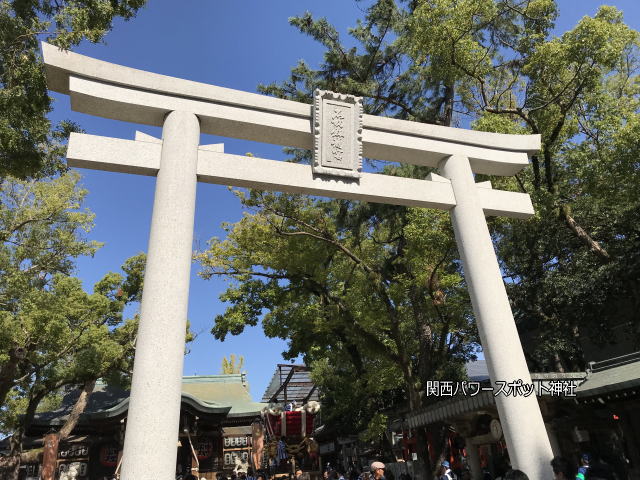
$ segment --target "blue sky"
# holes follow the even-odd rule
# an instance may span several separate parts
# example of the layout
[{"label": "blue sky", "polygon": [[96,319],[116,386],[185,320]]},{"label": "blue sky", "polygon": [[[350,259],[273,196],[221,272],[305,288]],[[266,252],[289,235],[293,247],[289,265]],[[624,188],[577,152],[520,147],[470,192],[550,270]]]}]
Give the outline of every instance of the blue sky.
[{"label": "blue sky", "polygon": [[[83,43],[74,51],[106,61],[172,76],[253,92],[259,84],[285,80],[291,67],[301,58],[314,66],[321,62],[323,49],[309,38],[300,34],[288,24],[288,18],[309,11],[318,16],[326,16],[344,35],[371,1],[335,0],[218,0],[201,1],[149,0],[148,5],[130,22],[117,21],[112,32],[107,35],[103,44]],[[79,260],[77,272],[88,290],[105,272],[116,270],[129,257],[147,249],[155,178],[113,173],[81,170],[83,185],[90,191],[84,204],[96,214],[95,227],[89,237],[106,244],[94,257]],[[185,359],[184,375],[218,374],[222,358],[232,353],[243,354],[253,397],[259,399],[267,385],[285,347],[284,341],[265,338],[260,327],[249,328],[241,335],[218,343],[209,333],[215,315],[225,310],[217,296],[226,288],[222,280],[204,281],[197,277],[197,265],[193,265],[189,309],[192,330],[198,335]],[[242,213],[239,203],[225,186],[199,184],[198,189],[194,240],[196,248],[204,248],[210,236],[224,236],[220,224],[240,220]],[[68,97],[52,93],[55,101],[52,119],[70,119],[80,124],[87,133],[122,138],[132,139],[136,130],[160,137],[161,129],[98,118],[70,111]],[[250,152],[259,157],[275,159],[284,158],[280,147],[232,139],[203,136],[201,144],[225,142],[225,152],[239,154]],[[603,2],[590,0],[559,0],[561,14],[557,32],[565,31],[584,15],[592,15]],[[636,29],[640,29],[640,3],[636,0],[609,2],[625,12],[626,22]]]}]

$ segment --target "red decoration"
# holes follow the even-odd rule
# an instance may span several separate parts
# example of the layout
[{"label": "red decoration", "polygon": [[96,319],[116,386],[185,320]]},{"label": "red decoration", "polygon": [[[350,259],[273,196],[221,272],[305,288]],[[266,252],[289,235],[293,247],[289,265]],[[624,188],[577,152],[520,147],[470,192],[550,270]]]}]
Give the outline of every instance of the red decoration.
[{"label": "red decoration", "polygon": [[[301,437],[302,435],[302,412],[298,411],[290,411],[285,412],[286,422],[286,436]],[[267,415],[267,421],[269,422],[271,429],[276,437],[280,437],[282,430],[282,424],[281,416]],[[314,414],[306,413],[306,433],[308,437],[313,431],[313,426]]]}]

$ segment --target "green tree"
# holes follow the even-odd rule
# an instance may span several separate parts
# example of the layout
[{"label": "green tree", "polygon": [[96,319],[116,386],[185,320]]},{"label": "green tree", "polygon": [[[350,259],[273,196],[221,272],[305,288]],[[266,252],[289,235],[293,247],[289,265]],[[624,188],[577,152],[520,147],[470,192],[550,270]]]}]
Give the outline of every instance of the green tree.
[{"label": "green tree", "polygon": [[[365,428],[378,408],[392,405],[391,398],[404,398],[407,408],[415,409],[425,405],[424,381],[433,378],[463,379],[463,363],[472,356],[477,340],[465,288],[455,258],[450,225],[447,215],[441,212],[310,198],[252,191],[247,195],[237,192],[243,204],[251,212],[235,225],[227,226],[228,234],[224,241],[212,241],[208,250],[199,255],[203,276],[224,275],[236,280],[220,298],[232,304],[224,314],[217,317],[212,333],[221,340],[261,321],[266,336],[287,339],[289,343],[285,358],[304,357],[305,362],[316,368],[316,377],[322,389],[331,382],[339,389],[350,388],[363,399],[349,406],[360,405],[360,411],[343,422]],[[349,372],[342,383],[336,383],[332,371]]]},{"label": "green tree", "polygon": [[[213,334],[222,339],[227,332],[238,334],[245,322],[255,324],[262,311],[269,311],[262,320],[266,334],[290,340],[287,356],[302,355],[313,368],[314,379],[323,391],[324,418],[334,418],[336,427],[351,432],[366,429],[368,438],[381,438],[385,410],[417,409],[426,404],[424,384],[427,379],[463,379],[465,360],[472,358],[477,339],[447,214],[398,207],[362,204],[355,202],[307,200],[290,196],[252,194],[242,200],[246,208],[257,208],[256,214],[246,218],[230,231],[231,243],[213,244],[203,259],[205,276],[223,274],[234,276],[239,286],[228,290],[221,298],[234,304],[224,316],[217,316]],[[365,16],[350,32],[358,47],[345,48],[337,31],[324,19],[314,19],[309,13],[290,19],[290,23],[325,46],[324,63],[315,71],[301,60],[286,82],[259,87],[263,93],[309,103],[315,87],[362,96],[366,113],[450,126],[453,116],[453,88],[427,65],[412,64],[405,46],[395,39],[409,19],[414,6],[383,0],[372,3]],[[388,174],[424,178],[431,170],[417,167],[385,167],[372,162],[371,167]],[[288,149],[295,161],[309,162],[309,151]],[[420,457],[428,461],[426,439],[422,437]],[[251,256],[242,255],[240,246],[253,251]]]},{"label": "green tree", "polygon": [[241,373],[244,366],[244,356],[240,355],[237,358],[235,354],[230,354],[229,359],[223,357],[222,361],[221,370],[221,374],[237,374]]},{"label": "green tree", "polygon": [[620,318],[636,319],[627,330],[639,345],[640,325],[635,314],[639,306],[638,216],[640,181],[638,162],[638,33],[624,24],[622,13],[613,7],[602,6],[594,17],[583,17],[574,28],[557,37],[551,33],[558,13],[556,3],[550,0],[520,1],[460,0],[419,1],[404,39],[415,60],[436,62],[452,79],[459,93],[454,104],[474,121],[474,128],[500,132],[541,134],[542,152],[531,159],[531,166],[515,179],[493,179],[501,185],[531,193],[538,215],[530,222],[495,221],[494,228],[504,271],[512,280],[509,286],[521,332],[526,335],[530,363],[534,369],[585,368],[580,342],[584,336],[607,342],[612,324]]},{"label": "green tree", "polygon": [[126,381],[131,367],[138,318],[123,319],[123,310],[126,305],[139,299],[145,255],[133,257],[122,266],[124,274],[108,273],[94,287],[94,292],[90,294],[83,290],[80,280],[72,276],[76,257],[83,255],[92,255],[100,245],[86,239],[85,234],[92,226],[93,214],[79,209],[86,192],[77,186],[78,176],[71,173],[48,180],[21,181],[6,177],[0,185],[0,355],[0,422],[3,434],[11,434],[10,476],[16,476],[22,438],[41,402],[53,402],[62,387],[80,385],[89,395],[97,378],[104,377],[111,381]]},{"label": "green tree", "polygon": [[76,126],[66,121],[52,127],[47,115],[51,109],[51,102],[47,91],[44,70],[39,51],[39,40],[44,39],[62,48],[69,49],[85,39],[98,43],[111,28],[114,18],[119,17],[126,19],[132,18],[140,7],[144,5],[145,0],[88,0],[72,1],[0,0],[0,177],[9,174],[22,178],[36,174],[42,170],[47,174],[62,168],[63,151],[59,144]]},{"label": "green tree", "polygon": [[[508,285],[519,327],[526,339],[527,357],[533,369],[585,367],[580,342],[584,336],[602,342],[609,338],[611,322],[620,317],[633,319],[638,307],[637,211],[638,169],[636,160],[638,99],[637,80],[638,34],[623,23],[622,14],[613,7],[602,7],[594,17],[584,17],[575,27],[557,38],[552,33],[559,10],[553,0],[444,0],[401,2],[379,0],[367,12],[365,20],[350,32],[363,48],[344,48],[336,31],[323,19],[315,20],[308,14],[291,20],[296,27],[326,45],[325,63],[316,71],[300,63],[285,83],[261,88],[267,94],[308,101],[308,91],[317,86],[364,96],[370,113],[448,125],[470,122],[475,129],[508,133],[540,133],[543,150],[531,158],[531,168],[514,178],[495,178],[491,181],[500,188],[524,191],[531,194],[538,215],[530,222],[493,220],[492,229],[504,271],[511,281]],[[637,321],[630,324],[627,333],[640,345],[640,326]],[[390,30],[396,35],[391,41],[384,41]],[[306,156],[295,150],[298,160]]]},{"label": "green tree", "polygon": [[[531,167],[514,178],[491,178],[498,188],[525,191],[532,196],[537,216],[528,222],[493,219],[490,225],[510,293],[530,364],[533,369],[582,367],[579,337],[588,333],[604,339],[611,320],[620,315],[632,316],[640,308],[638,282],[639,213],[637,34],[623,23],[621,13],[612,7],[602,7],[594,18],[584,17],[575,27],[557,38],[552,34],[558,12],[554,0],[377,0],[350,32],[357,46],[345,48],[337,31],[326,21],[307,14],[290,19],[291,24],[326,47],[324,61],[317,70],[300,61],[285,82],[259,87],[263,93],[309,103],[315,87],[363,96],[366,113],[451,126],[470,124],[475,129],[508,133],[540,133],[543,150],[531,158]],[[394,403],[394,388],[408,396],[412,409],[421,404],[425,378],[438,378],[438,370],[457,363],[437,363],[440,341],[459,340],[459,360],[469,353],[475,338],[455,252],[444,253],[452,243],[447,221],[431,219],[432,212],[252,192],[241,199],[253,212],[231,228],[227,240],[213,243],[202,257],[205,275],[231,275],[237,282],[221,297],[233,305],[217,320],[212,332],[219,338],[262,320],[266,334],[289,339],[288,355],[305,354],[335,416],[361,425],[381,422],[372,412]],[[430,219],[419,226],[426,245],[412,244],[406,232],[417,215]],[[386,173],[423,178],[429,170],[412,167],[386,167]],[[309,161],[309,151],[289,149],[294,161]],[[409,338],[396,335],[393,324],[415,326],[399,332],[414,334]],[[428,373],[418,368],[427,358],[432,364]],[[346,416],[340,404],[358,407]],[[403,317],[405,308],[417,312],[413,318]],[[407,259],[422,258],[420,268]],[[632,334],[638,336],[640,326],[636,320]],[[440,290],[446,303],[438,305]],[[456,348],[445,350],[455,358]],[[439,287],[442,276],[449,280]]]}]

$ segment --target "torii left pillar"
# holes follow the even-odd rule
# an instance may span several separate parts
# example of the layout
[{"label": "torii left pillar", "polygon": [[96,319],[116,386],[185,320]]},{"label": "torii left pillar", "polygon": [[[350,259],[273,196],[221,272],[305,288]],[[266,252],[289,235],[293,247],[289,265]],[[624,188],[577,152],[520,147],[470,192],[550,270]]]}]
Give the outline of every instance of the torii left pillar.
[{"label": "torii left pillar", "polygon": [[179,427],[181,388],[190,278],[197,178],[196,172],[200,129],[198,117],[190,112],[174,111],[166,116],[163,127],[161,161],[157,177],[139,324],[123,455],[122,476],[124,480],[144,479],[174,480],[177,435]]}]

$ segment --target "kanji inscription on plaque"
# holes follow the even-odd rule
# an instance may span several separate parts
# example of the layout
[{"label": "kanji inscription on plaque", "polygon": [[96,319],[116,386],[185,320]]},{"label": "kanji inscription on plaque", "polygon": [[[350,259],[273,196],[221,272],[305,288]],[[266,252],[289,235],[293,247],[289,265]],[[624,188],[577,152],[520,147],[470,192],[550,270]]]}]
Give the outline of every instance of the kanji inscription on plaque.
[{"label": "kanji inscription on plaque", "polygon": [[316,90],[314,96],[314,157],[312,165],[314,173],[325,175],[356,178],[360,178],[362,166],[362,101],[360,97],[321,90]]}]

